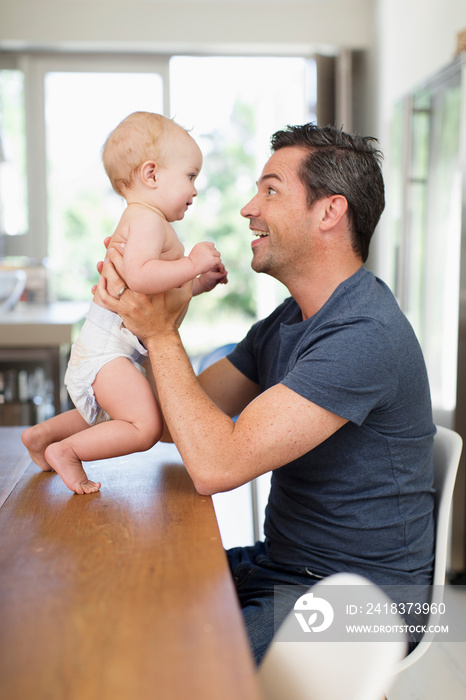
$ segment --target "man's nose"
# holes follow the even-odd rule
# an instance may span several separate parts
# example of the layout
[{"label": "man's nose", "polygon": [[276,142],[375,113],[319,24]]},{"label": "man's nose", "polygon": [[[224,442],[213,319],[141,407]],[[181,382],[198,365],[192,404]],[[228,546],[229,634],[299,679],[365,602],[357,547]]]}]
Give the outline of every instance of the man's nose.
[{"label": "man's nose", "polygon": [[259,208],[257,202],[257,195],[251,199],[241,210],[241,215],[246,218],[254,218],[259,216]]}]

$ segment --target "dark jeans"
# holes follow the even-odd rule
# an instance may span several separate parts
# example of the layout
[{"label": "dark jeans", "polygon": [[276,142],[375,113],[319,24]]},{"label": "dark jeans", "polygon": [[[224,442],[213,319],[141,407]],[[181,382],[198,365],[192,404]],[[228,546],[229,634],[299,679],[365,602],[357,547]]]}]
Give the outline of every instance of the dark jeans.
[{"label": "dark jeans", "polygon": [[297,597],[294,590],[294,595],[277,598],[274,594],[276,586],[302,586],[306,589],[319,581],[320,577],[316,576],[304,569],[279,565],[272,562],[266,552],[266,545],[262,542],[257,542],[254,546],[234,548],[226,551],[234,580],[253,654],[257,664],[261,661],[273,637],[278,625],[293,608]]},{"label": "dark jeans", "polygon": [[[322,580],[322,576],[313,573],[306,568],[278,565],[270,560],[264,542],[257,542],[254,546],[233,548],[226,551],[255,661],[259,664],[280,624],[292,609],[298,596],[296,586],[302,587],[302,594],[314,584]],[[415,586],[415,599],[410,586],[388,586],[387,594],[394,600],[403,601],[417,600],[423,602],[429,600],[429,586]],[[424,615],[404,615],[406,624],[415,626],[425,624],[426,620]],[[408,648],[410,652],[416,647],[423,635],[408,635]],[[285,591],[287,586],[291,586],[289,592]]]}]

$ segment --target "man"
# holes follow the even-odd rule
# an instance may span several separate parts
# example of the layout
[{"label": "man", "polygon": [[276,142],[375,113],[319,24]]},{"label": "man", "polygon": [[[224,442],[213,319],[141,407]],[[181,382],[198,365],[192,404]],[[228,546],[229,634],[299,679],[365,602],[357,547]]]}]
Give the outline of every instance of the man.
[{"label": "man", "polygon": [[265,320],[258,322],[234,351],[196,378],[178,335],[178,323],[190,298],[190,285],[150,299],[128,291],[116,298],[125,283],[114,269],[122,270],[120,252],[111,250],[104,268],[108,307],[122,316],[125,324],[143,341],[149,353],[165,422],[199,493],[206,494],[232,489],[273,469],[264,529],[267,538],[253,547],[229,550],[228,555],[256,660],[260,661],[274,633],[274,586],[281,584],[309,584],[338,571],[356,571],[382,586],[428,585],[431,580],[433,552],[432,448],[434,431],[428,381],[422,354],[414,334],[389,289],[362,266],[368,255],[369,243],[384,206],[384,191],[378,152],[368,138],[352,136],[334,128],[309,124],[277,132],[272,138],[272,154],[259,177],[257,194],[241,211],[254,235],[252,269],[274,276],[287,286],[291,296]]}]

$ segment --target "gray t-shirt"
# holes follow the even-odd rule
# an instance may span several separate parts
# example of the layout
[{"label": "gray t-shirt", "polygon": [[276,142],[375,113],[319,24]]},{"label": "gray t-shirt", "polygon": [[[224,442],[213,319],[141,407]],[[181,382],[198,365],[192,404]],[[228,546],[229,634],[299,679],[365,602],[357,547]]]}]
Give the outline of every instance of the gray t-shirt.
[{"label": "gray t-shirt", "polygon": [[341,284],[322,308],[311,318],[303,321],[300,309],[292,298],[285,301],[268,318],[255,324],[244,339],[228,357],[233,364],[264,391],[280,382],[308,400],[350,421],[315,449],[273,472],[265,522],[266,541],[271,559],[280,564],[302,566],[321,576],[348,570],[362,574],[379,584],[428,584],[431,580],[433,553],[433,466],[432,449],[434,432],[429,385],[422,352],[412,329],[388,287],[363,267]]}]

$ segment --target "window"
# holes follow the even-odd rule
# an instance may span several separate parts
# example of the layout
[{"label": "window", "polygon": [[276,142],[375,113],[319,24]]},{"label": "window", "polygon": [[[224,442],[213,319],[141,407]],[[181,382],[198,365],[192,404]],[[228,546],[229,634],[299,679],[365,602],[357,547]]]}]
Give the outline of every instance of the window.
[{"label": "window", "polygon": [[[89,299],[91,286],[97,279],[96,262],[103,257],[103,239],[113,231],[125,203],[110,188],[99,156],[106,136],[125,115],[140,109],[163,112],[190,130],[204,154],[197,201],[184,220],[174,225],[187,250],[200,240],[214,240],[229,270],[229,284],[194,300],[182,331],[190,355],[198,355],[217,345],[238,340],[256,317],[265,315],[287,293],[278,283],[266,276],[251,273],[250,231],[238,212],[255,192],[255,182],[268,155],[269,136],[284,125],[315,119],[315,61],[300,58],[278,57],[195,57],[28,55],[15,58],[16,64],[1,70],[6,55],[0,55],[0,123],[5,143],[14,145],[15,178],[8,176],[9,186],[0,181],[2,199],[11,202],[16,219],[4,209],[3,218],[18,235],[8,238],[7,254],[20,254],[44,263],[48,268],[49,296],[59,299]],[[16,198],[11,197],[8,188],[14,185]]]},{"label": "window", "polygon": [[402,154],[394,171],[394,183],[398,193],[397,208],[392,207],[392,228],[396,244],[396,290],[401,307],[411,322],[421,344],[428,371],[434,410],[444,420],[454,411],[457,399],[458,307],[460,280],[461,198],[461,111],[462,89],[460,70],[454,69],[404,99],[397,109],[396,117],[397,143]]},{"label": "window", "polygon": [[206,57],[174,56],[170,62],[170,95],[171,115],[184,126],[190,128],[204,155],[204,166],[198,181],[199,195],[193,208],[184,219],[175,226],[187,248],[200,240],[214,240],[229,271],[229,284],[193,300],[181,330],[186,347],[195,355],[221,344],[235,342],[241,338],[256,318],[266,316],[287,293],[282,285],[266,275],[256,275],[251,270],[251,236],[247,221],[240,216],[240,210],[256,192],[255,183],[269,154],[270,134],[288,124],[315,120],[315,63],[301,58],[281,57]]},{"label": "window", "polygon": [[[104,209],[109,208],[109,219],[123,207],[115,194],[110,201],[99,151],[106,136],[119,120],[135,109],[165,111],[168,103],[168,60],[155,57],[107,55],[26,55],[0,53],[0,74],[16,73],[22,86],[21,99],[26,106],[22,131],[18,121],[17,132],[21,131],[27,157],[22,160],[15,155],[17,169],[27,174],[27,202],[17,207],[27,219],[26,230],[4,240],[5,255],[23,256],[32,264],[44,264],[48,268],[50,284],[49,295],[53,298],[89,299],[90,285],[97,278],[94,261],[91,272],[88,262],[93,246],[100,251],[95,260],[102,257],[104,232],[98,235],[99,242],[95,241],[97,223],[105,221]],[[0,103],[0,126],[6,121],[10,107],[3,99]],[[101,192],[105,200],[94,215],[92,210]],[[97,222],[92,231],[85,230],[89,220]],[[89,192],[95,184],[93,203]],[[73,279],[73,284],[64,284],[64,279]],[[68,155],[73,156],[74,162],[70,167]],[[77,278],[85,275],[81,284]],[[81,175],[84,181],[77,182]]]},{"label": "window", "polygon": [[[0,234],[11,236],[26,233],[28,225],[27,196],[26,149],[24,75],[20,70],[0,69]],[[0,256],[5,252],[0,249]]]},{"label": "window", "polygon": [[89,299],[92,283],[97,280],[96,261],[102,258],[104,237],[111,235],[123,209],[124,200],[114,193],[106,175],[101,160],[101,148],[111,130],[132,111],[141,110],[163,112],[163,88],[161,75],[146,73],[49,72],[45,75],[46,139],[47,165],[48,260],[53,282],[53,295],[59,299]]}]

